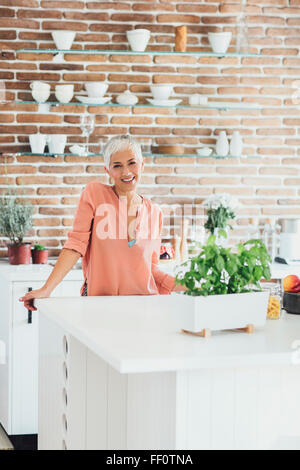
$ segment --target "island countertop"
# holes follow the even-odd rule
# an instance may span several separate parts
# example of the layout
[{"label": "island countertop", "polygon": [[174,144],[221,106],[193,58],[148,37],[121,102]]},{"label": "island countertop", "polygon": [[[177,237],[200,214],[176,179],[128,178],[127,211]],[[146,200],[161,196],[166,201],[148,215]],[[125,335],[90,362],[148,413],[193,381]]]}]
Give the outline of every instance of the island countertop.
[{"label": "island countertop", "polygon": [[42,314],[49,318],[121,373],[130,373],[201,369],[225,367],[272,365],[284,365],[293,364],[297,357],[297,340],[300,340],[300,317],[284,313],[280,320],[267,320],[265,327],[257,330],[252,334],[234,330],[214,332],[211,338],[206,339],[182,333],[172,314],[172,297],[180,294],[173,293],[169,296],[148,296],[88,297],[72,298],[68,297],[36,299],[35,304]]}]

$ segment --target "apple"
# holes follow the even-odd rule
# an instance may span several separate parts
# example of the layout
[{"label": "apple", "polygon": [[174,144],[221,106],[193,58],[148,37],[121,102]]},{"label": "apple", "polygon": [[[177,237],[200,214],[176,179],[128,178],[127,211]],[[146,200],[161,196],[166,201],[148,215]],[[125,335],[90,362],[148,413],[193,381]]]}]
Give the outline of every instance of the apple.
[{"label": "apple", "polygon": [[285,292],[292,292],[297,293],[295,292],[300,292],[300,280],[298,276],[296,275],[287,275],[283,280],[283,288]]}]

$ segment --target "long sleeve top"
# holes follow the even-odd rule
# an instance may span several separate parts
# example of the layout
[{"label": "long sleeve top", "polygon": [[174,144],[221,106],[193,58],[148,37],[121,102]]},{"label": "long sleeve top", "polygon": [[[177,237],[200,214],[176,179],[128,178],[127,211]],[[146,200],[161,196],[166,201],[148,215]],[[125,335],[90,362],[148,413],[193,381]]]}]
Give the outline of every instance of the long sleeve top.
[{"label": "long sleeve top", "polygon": [[158,267],[160,250],[162,223],[162,212],[158,205],[143,197],[141,205],[138,210],[135,225],[135,235],[136,243],[132,246],[128,246],[127,209],[127,202],[126,197],[118,197],[112,186],[96,182],[92,182],[87,184],[81,194],[75,215],[72,231],[68,231],[68,237],[63,248],[73,249],[81,254],[84,281],[80,291],[81,295],[86,281],[88,287],[87,296],[120,295],[142,295],[169,294],[175,288],[175,278],[161,271]]}]

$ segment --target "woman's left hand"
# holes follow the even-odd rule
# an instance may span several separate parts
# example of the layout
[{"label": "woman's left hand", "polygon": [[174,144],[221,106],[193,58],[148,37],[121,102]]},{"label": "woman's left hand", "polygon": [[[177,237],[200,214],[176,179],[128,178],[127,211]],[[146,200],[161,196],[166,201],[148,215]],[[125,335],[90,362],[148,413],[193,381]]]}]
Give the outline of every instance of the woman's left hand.
[{"label": "woman's left hand", "polygon": [[173,290],[175,292],[179,292],[188,290],[187,289],[187,287],[183,285],[179,284],[180,285],[176,285]]}]

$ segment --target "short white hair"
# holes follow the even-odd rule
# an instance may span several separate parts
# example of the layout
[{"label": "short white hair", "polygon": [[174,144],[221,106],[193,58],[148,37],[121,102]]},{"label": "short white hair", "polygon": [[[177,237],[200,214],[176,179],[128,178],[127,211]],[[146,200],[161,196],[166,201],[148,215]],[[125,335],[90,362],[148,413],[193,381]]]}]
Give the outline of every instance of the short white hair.
[{"label": "short white hair", "polygon": [[111,156],[115,153],[122,150],[128,148],[132,150],[136,158],[142,160],[142,152],[140,144],[130,135],[122,135],[118,136],[113,136],[106,144],[103,150],[104,162],[105,167],[109,170]]}]

